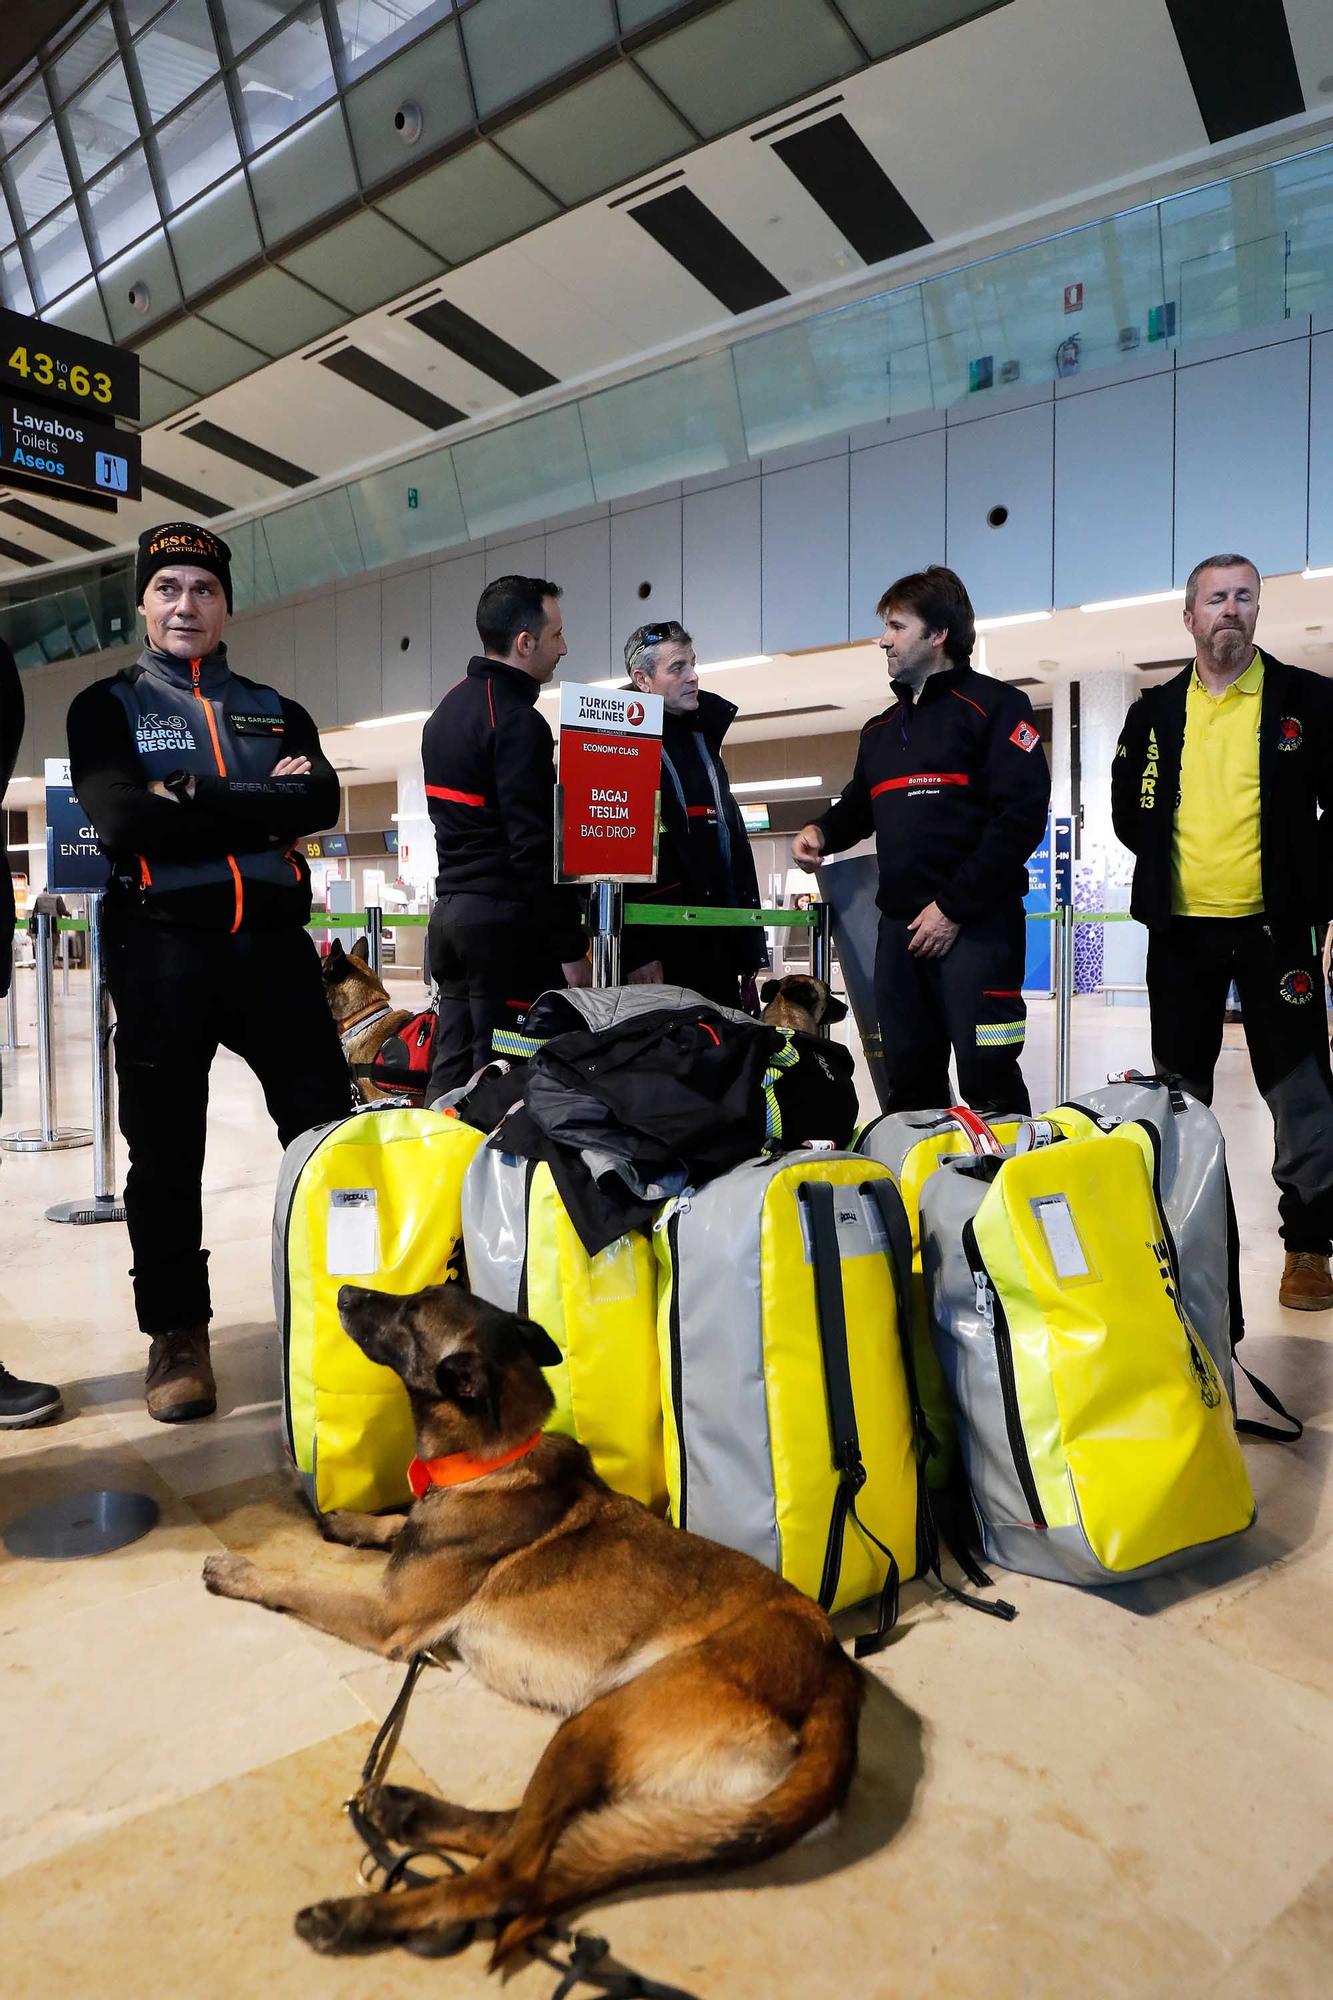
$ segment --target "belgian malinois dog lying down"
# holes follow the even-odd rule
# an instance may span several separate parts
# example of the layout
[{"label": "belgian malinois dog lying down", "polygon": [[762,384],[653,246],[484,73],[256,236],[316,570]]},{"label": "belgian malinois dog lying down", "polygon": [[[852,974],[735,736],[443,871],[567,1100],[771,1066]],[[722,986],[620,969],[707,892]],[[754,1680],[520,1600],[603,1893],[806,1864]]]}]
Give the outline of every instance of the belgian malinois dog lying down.
[{"label": "belgian malinois dog lying down", "polygon": [[232,1553],[210,1557],[202,1572],[209,1591],[281,1611],[393,1660],[446,1647],[494,1691],[564,1717],[515,1809],[475,1811],[403,1787],[383,1786],[369,1800],[370,1817],[386,1837],[478,1857],[475,1868],[427,1887],[321,1902],[297,1915],[297,1933],[322,1953],[417,1943],[463,1922],[494,1922],[496,1967],[559,1912],[648,1876],[757,1862],[791,1845],[842,1805],[854,1772],[864,1681],[818,1607],[749,1557],[674,1528],[602,1482],[581,1444],[540,1430],[554,1402],[540,1370],[560,1357],[540,1326],[485,1304],[453,1282],[400,1299],[346,1284],[338,1294],[341,1322],[367,1357],[397,1371],[408,1389],[416,1425],[415,1503],[405,1519],[331,1514],[324,1527],[336,1542],[391,1550],[376,1587],[368,1590],[260,1568]]}]

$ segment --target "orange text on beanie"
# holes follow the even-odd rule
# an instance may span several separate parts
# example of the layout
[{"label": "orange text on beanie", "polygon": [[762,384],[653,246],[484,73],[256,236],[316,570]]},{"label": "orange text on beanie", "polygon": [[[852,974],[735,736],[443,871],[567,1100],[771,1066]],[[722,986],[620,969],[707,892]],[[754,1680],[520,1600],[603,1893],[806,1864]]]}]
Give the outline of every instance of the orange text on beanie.
[{"label": "orange text on beanie", "polygon": [[163,524],[143,532],[139,538],[135,580],[136,604],[141,605],[150,579],[160,569],[176,565],[198,568],[213,574],[222,584],[228,613],[234,609],[230,566],[231,552],[227,544],[204,527],[187,521]]}]

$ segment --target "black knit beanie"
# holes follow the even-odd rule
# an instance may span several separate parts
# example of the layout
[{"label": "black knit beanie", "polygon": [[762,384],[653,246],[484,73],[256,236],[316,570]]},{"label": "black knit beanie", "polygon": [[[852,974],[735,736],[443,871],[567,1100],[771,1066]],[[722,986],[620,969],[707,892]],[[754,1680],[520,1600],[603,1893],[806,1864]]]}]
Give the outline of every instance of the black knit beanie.
[{"label": "black knit beanie", "polygon": [[231,551],[227,544],[204,527],[181,521],[163,524],[144,531],[139,538],[135,577],[136,605],[141,606],[148,583],[158,570],[177,564],[202,569],[214,575],[222,583],[228,614],[234,609],[230,567]]}]

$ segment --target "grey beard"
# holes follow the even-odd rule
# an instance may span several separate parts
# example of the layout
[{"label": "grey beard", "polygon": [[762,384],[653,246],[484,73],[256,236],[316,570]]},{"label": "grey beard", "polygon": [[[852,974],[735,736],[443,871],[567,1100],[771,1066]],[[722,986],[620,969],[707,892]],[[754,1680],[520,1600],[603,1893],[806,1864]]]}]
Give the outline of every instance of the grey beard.
[{"label": "grey beard", "polygon": [[1247,645],[1243,633],[1237,630],[1225,629],[1214,636],[1212,649],[1215,657],[1222,666],[1229,667],[1238,664],[1250,649]]}]

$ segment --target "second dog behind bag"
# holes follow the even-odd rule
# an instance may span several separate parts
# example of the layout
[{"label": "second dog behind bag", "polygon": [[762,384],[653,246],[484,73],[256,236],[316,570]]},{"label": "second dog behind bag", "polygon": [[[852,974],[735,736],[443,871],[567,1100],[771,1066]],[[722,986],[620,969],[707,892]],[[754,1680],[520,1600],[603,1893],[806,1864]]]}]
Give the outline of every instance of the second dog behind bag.
[{"label": "second dog behind bag", "polygon": [[911,1245],[900,1199],[885,1168],[851,1155],[801,1150],[741,1166],[667,1207],[654,1236],[663,1276],[658,1323],[668,1485],[676,1524],[751,1554],[832,1611],[881,1595],[880,1633],[893,1621],[897,1584],[921,1573],[930,1563],[930,1533],[919,1467],[920,1421],[912,1374],[907,1304]]},{"label": "second dog behind bag", "polygon": [[651,1245],[644,1233],[630,1230],[591,1257],[582,1245],[546,1163],[518,1158],[492,1143],[476,1154],[463,1181],[462,1222],[468,1281],[475,1295],[507,1311],[529,1315],[550,1335],[561,1352],[561,1363],[544,1371],[556,1405],[547,1427],[579,1439],[608,1485],[664,1515],[666,1502],[656,1330],[657,1276]]}]

